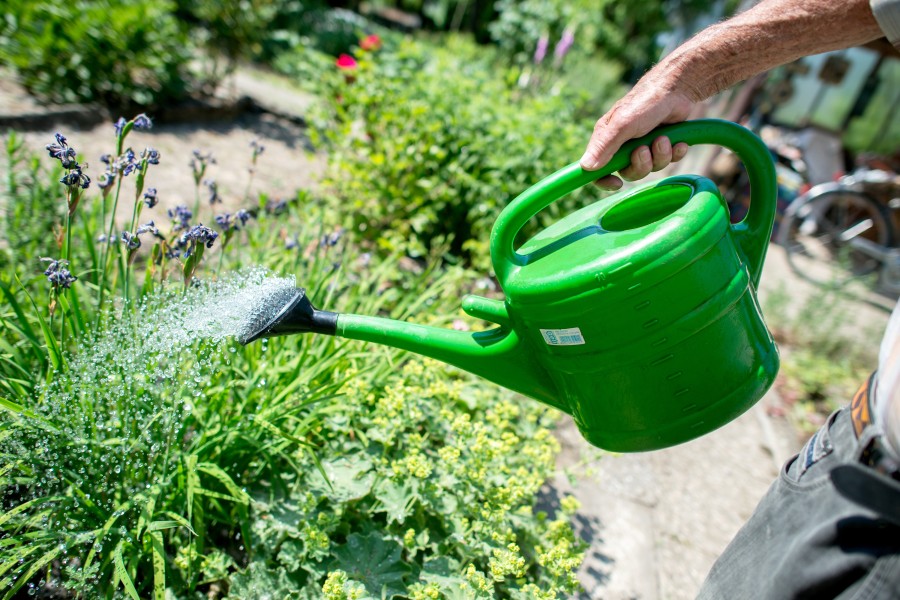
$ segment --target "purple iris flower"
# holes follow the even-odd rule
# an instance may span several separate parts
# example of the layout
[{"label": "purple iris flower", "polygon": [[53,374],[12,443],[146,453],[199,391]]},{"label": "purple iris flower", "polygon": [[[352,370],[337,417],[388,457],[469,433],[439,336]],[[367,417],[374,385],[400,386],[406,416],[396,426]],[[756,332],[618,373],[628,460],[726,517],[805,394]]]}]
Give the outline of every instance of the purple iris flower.
[{"label": "purple iris flower", "polygon": [[167,213],[170,218],[176,221],[173,227],[173,231],[177,231],[190,228],[190,221],[193,216],[192,211],[182,204],[172,209],[168,209]]},{"label": "purple iris flower", "polygon": [[54,290],[58,290],[61,288],[69,288],[71,284],[78,279],[66,268],[70,262],[66,260],[59,260],[48,258],[41,258],[42,261],[50,263],[44,273]]},{"label": "purple iris flower", "polygon": [[152,208],[158,204],[158,193],[156,188],[151,187],[146,190],[143,194],[143,199],[148,208]]},{"label": "purple iris flower", "polygon": [[145,114],[141,113],[134,118],[134,127],[137,129],[152,129],[152,122],[150,118]]}]

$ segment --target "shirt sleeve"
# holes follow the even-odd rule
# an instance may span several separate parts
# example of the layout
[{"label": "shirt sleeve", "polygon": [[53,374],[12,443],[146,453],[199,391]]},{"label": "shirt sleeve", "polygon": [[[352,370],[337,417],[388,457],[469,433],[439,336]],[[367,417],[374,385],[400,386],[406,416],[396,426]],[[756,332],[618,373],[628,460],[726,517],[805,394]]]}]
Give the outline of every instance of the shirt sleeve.
[{"label": "shirt sleeve", "polygon": [[870,6],[875,18],[886,37],[894,47],[900,50],[900,0],[870,0]]}]

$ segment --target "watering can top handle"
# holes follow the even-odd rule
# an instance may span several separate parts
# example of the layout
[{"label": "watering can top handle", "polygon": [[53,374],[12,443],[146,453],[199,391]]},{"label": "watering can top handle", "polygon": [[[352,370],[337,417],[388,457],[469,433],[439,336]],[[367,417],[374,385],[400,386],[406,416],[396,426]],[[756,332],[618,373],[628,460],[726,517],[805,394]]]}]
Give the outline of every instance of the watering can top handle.
[{"label": "watering can top handle", "polygon": [[528,258],[517,253],[513,245],[516,235],[534,215],[572,191],[629,165],[631,152],[640,145],[650,145],[658,136],[667,136],[673,145],[682,141],[689,145],[714,144],[730,149],[740,158],[748,172],[751,190],[750,208],[745,218],[733,226],[738,241],[747,258],[752,279],[757,285],[775,214],[777,186],[774,167],[768,148],[758,137],[744,127],[728,121],[711,119],[703,119],[659,127],[645,136],[626,142],[605,167],[595,171],[586,171],[576,162],[545,178],[515,198],[499,215],[493,227],[491,237],[491,252],[494,269],[501,282],[511,268],[525,265]]}]

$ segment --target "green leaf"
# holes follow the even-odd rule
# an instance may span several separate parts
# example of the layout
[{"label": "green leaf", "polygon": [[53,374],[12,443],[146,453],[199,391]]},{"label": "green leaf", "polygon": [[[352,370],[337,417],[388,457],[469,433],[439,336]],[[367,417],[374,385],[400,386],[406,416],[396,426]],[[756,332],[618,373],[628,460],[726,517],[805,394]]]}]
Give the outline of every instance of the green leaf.
[{"label": "green leaf", "polygon": [[182,516],[177,514],[170,511],[165,511],[163,514],[183,527],[187,528],[192,534],[196,536],[197,534],[193,529],[190,523]]},{"label": "green leaf", "polygon": [[129,501],[117,507],[109,517],[103,527],[95,538],[92,547],[85,560],[82,572],[86,573],[102,541],[106,536],[116,521],[126,514],[131,504]]},{"label": "green leaf", "polygon": [[3,525],[7,521],[18,514],[24,512],[30,507],[36,504],[41,504],[66,499],[62,496],[54,496],[52,497],[38,497],[20,504],[6,512],[0,515],[0,525]]},{"label": "green leaf", "polygon": [[154,573],[153,577],[154,585],[154,600],[165,600],[165,553],[163,543],[162,534],[157,531],[151,532],[151,548],[153,559],[153,567]]},{"label": "green leaf", "polygon": [[41,428],[53,433],[57,435],[58,431],[53,425],[50,420],[29,410],[24,408],[23,406],[4,397],[0,396],[0,406],[14,413],[23,415],[35,421]]},{"label": "green leaf", "polygon": [[471,590],[467,590],[463,585],[466,581],[461,574],[461,567],[458,562],[445,556],[429,560],[426,560],[419,578],[430,583],[435,583],[439,586],[444,598],[448,600],[468,600],[471,596]]},{"label": "green leaf", "polygon": [[50,361],[55,370],[60,370],[63,364],[63,358],[59,348],[50,328],[37,306],[32,297],[16,275],[16,280],[22,288],[33,308],[38,319],[41,330],[45,340]]},{"label": "green leaf", "polygon": [[141,600],[136,590],[133,582],[125,567],[122,555],[122,548],[123,542],[119,542],[115,548],[114,555],[115,575],[123,584],[125,590],[133,600]]},{"label": "green leaf", "polygon": [[[10,588],[2,600],[10,600],[22,586],[34,575],[59,555],[61,550],[58,546],[37,560],[25,574],[17,580],[14,586]],[[7,578],[0,582],[0,588],[5,587],[11,583],[11,579]]]},{"label": "green leaf", "polygon": [[378,512],[385,512],[389,522],[403,523],[412,512],[413,505],[420,497],[418,493],[418,480],[410,478],[401,483],[388,479],[380,481],[374,488],[373,492],[379,504],[374,510]]},{"label": "green leaf", "polygon": [[223,493],[210,490],[200,487],[198,487],[193,490],[194,497],[199,496],[205,496],[211,498],[224,500],[240,504],[244,504],[242,499]]},{"label": "green leaf", "polygon": [[322,466],[327,478],[328,489],[321,489],[322,494],[336,502],[345,502],[362,498],[371,491],[375,479],[375,475],[372,462],[360,453],[345,457],[330,461],[323,461]]},{"label": "green leaf", "polygon": [[168,521],[155,521],[149,524],[146,530],[148,532],[161,531],[163,530],[177,528],[182,526],[182,524],[173,520]]},{"label": "green leaf", "polygon": [[398,594],[403,594],[406,588],[404,580],[410,573],[410,567],[401,560],[401,546],[392,540],[386,540],[378,532],[371,532],[365,536],[353,534],[348,537],[346,543],[334,549],[334,557],[329,565],[329,570],[341,570],[347,573],[348,577],[362,583],[374,598],[390,598]]},{"label": "green leaf", "polygon": [[197,469],[215,478],[227,488],[231,495],[235,497],[237,501],[243,504],[249,504],[250,498],[248,494],[235,483],[229,474],[220,467],[212,463],[204,462],[197,465]]},{"label": "green leaf", "polygon": [[152,485],[149,491],[150,493],[148,500],[142,506],[138,520],[136,532],[136,536],[140,539],[147,523],[153,518],[156,502],[161,490],[158,485]]},{"label": "green leaf", "polygon": [[284,568],[280,567],[273,569],[268,568],[264,562],[255,561],[250,563],[245,570],[234,575],[231,579],[231,586],[229,590],[229,597],[239,598],[243,600],[268,600],[272,599],[285,600],[293,600],[308,596],[297,591],[297,585],[289,579]]},{"label": "green leaf", "polygon": [[0,562],[0,577],[4,574],[22,561],[22,562],[31,554],[43,548],[44,544],[32,543],[9,550],[4,550],[4,562]]}]

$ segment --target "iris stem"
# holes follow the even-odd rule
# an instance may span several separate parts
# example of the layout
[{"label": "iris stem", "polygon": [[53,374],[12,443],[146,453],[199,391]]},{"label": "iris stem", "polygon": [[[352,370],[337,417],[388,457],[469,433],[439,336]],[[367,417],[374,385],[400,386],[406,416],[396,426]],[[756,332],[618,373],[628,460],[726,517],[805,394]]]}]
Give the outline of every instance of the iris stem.
[{"label": "iris stem", "polygon": [[[103,257],[101,264],[101,276],[99,294],[97,322],[98,327],[102,319],[103,307],[108,266],[109,254],[109,249],[113,241],[112,237],[116,214],[118,201],[122,183],[123,176],[120,172],[117,176],[117,184],[110,216],[106,244],[104,248]],[[121,147],[121,142],[118,146]]]}]

